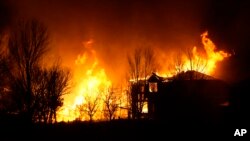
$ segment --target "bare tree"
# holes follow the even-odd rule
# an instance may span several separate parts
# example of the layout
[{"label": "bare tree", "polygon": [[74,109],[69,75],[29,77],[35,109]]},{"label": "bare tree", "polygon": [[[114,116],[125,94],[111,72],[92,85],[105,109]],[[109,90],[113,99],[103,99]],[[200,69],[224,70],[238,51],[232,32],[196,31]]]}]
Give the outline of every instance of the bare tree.
[{"label": "bare tree", "polygon": [[115,118],[115,114],[117,111],[118,110],[120,101],[119,102],[120,97],[118,93],[117,94],[113,87],[111,87],[108,92],[105,93],[104,96],[103,100],[104,104],[104,116],[108,118],[110,121],[114,119]]},{"label": "bare tree", "polygon": [[174,60],[174,66],[176,74],[178,74],[184,71],[184,65],[181,54],[179,51]]},{"label": "bare tree", "polygon": [[142,60],[143,65],[142,67],[144,72],[143,73],[143,74],[145,81],[147,77],[153,73],[151,72],[155,72],[157,67],[156,59],[154,50],[151,48],[148,47],[144,49],[143,52],[142,56],[143,60],[142,58],[143,62]]},{"label": "bare tree", "polygon": [[5,110],[5,113],[8,106],[6,105],[9,105],[9,96],[8,98],[7,93],[9,90],[7,84],[9,80],[8,79],[7,75],[8,73],[8,69],[7,60],[5,56],[0,52],[0,113],[4,112]]},{"label": "bare tree", "polygon": [[143,77],[142,72],[143,72],[142,63],[142,49],[135,49],[134,53],[132,55],[128,55],[127,57],[129,66],[129,77],[130,75],[129,79],[131,79],[137,82],[138,82],[141,77]]},{"label": "bare tree", "polygon": [[[128,84],[130,85],[129,92],[128,90],[130,97],[129,95],[130,105],[131,105],[129,111],[131,111],[132,115],[132,118],[136,118],[137,116],[137,114],[140,108],[140,105],[138,108],[138,102],[137,98],[139,93],[139,81],[142,76],[142,61],[141,63],[142,57],[142,49],[135,49],[134,53],[132,55],[130,54],[127,56],[129,68],[129,80],[127,81],[131,81],[132,80],[133,85],[132,85]],[[134,84],[136,89],[132,89],[132,88]]]},{"label": "bare tree", "polygon": [[187,58],[189,59],[189,63],[190,67],[189,70],[192,71],[193,71],[193,65],[194,67],[193,63],[194,59],[193,58],[193,54],[191,49],[188,49],[186,55],[187,53]]},{"label": "bare tree", "polygon": [[69,81],[70,77],[70,73],[68,70],[62,69],[61,70],[60,65],[61,64],[57,63],[48,70],[47,90],[48,96],[47,94],[47,99],[50,112],[49,113],[49,121],[51,124],[53,120],[54,121],[56,122],[56,112],[63,104],[63,100],[62,96],[69,93],[70,88]]},{"label": "bare tree", "polygon": [[[202,58],[196,53],[196,47],[195,47],[191,50],[192,49],[188,49],[186,55],[189,61],[189,66],[188,70],[192,72],[196,71],[198,72],[202,72],[200,73],[204,72],[205,69],[207,65],[207,60]],[[200,76],[197,76],[193,73],[188,73],[190,74],[189,78],[190,76],[190,80],[195,79],[200,79]],[[201,78],[203,78],[202,76]]]},{"label": "bare tree", "polygon": [[9,76],[9,61],[7,56],[6,43],[7,40],[6,40],[8,36],[3,32],[0,32],[0,114],[2,113],[7,114],[5,113],[11,112],[12,108],[13,108],[11,98],[9,94],[10,90],[9,89],[9,85],[10,80],[8,76]]},{"label": "bare tree", "polygon": [[11,63],[14,66],[12,70],[12,75],[15,93],[20,97],[19,99],[21,103],[20,112],[25,114],[28,121],[32,123],[33,109],[34,93],[32,90],[33,81],[35,76],[33,71],[38,65],[39,67],[39,62],[44,55],[48,48],[48,37],[47,28],[41,23],[36,20],[30,20],[24,21],[19,22],[11,32],[8,46]]},{"label": "bare tree", "polygon": [[34,111],[33,120],[38,122],[41,123],[46,123],[48,122],[48,118],[49,108],[47,98],[48,93],[47,89],[48,81],[48,72],[47,70],[43,70],[39,68],[38,67],[35,71],[36,75],[32,89],[33,89],[34,95],[34,103],[33,107]]},{"label": "bare tree", "polygon": [[78,105],[78,107],[80,115],[81,116],[86,115],[84,114],[88,115],[90,123],[91,122],[93,121],[93,118],[97,111],[100,103],[100,97],[99,93],[97,96],[92,96],[88,94],[86,94],[84,98],[85,100],[85,102],[80,105]]},{"label": "bare tree", "polygon": [[[5,76],[7,73],[8,67],[7,66],[7,62],[5,61],[7,61],[5,57],[0,53],[0,79],[2,80],[7,76]],[[2,85],[3,81],[2,82],[1,80],[0,85]]]},{"label": "bare tree", "polygon": [[43,69],[37,68],[34,83],[32,89],[34,93],[34,117],[33,115],[34,120],[40,122],[49,123],[56,122],[56,111],[63,105],[63,101],[62,97],[63,95],[68,93],[70,85],[69,84],[69,77],[70,79],[69,71],[61,68],[59,63],[55,63],[52,67],[47,69]]},{"label": "bare tree", "polygon": [[132,101],[132,115],[134,115],[133,118],[140,118],[142,113],[143,108],[145,104],[145,95],[141,92],[142,88],[142,86],[146,87],[146,79],[150,74],[156,70],[156,62],[154,50],[150,48],[143,48],[145,49],[140,48],[136,48],[132,55],[130,54],[127,56],[129,68],[129,79],[132,80],[132,84],[130,88],[130,92]]},{"label": "bare tree", "polygon": [[130,81],[128,78],[128,83],[128,84],[124,85],[127,86],[127,87],[124,93],[125,93],[126,97],[126,101],[127,101],[126,105],[128,106],[124,107],[127,109],[128,113],[128,119],[131,119],[133,117],[134,119],[133,113],[132,115],[133,111],[133,107],[132,109],[133,105],[132,92],[132,85],[130,83],[132,82],[129,82]]}]

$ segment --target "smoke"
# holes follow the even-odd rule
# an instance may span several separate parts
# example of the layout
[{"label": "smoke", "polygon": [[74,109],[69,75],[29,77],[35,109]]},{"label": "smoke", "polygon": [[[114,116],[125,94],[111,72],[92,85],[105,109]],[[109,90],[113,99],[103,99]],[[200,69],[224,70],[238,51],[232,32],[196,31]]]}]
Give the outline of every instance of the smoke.
[{"label": "smoke", "polygon": [[[215,2],[194,0],[182,2],[159,0],[69,0],[27,0],[17,1],[13,0],[9,2],[16,11],[16,18],[36,18],[44,22],[48,27],[51,33],[52,45],[52,51],[54,56],[61,56],[65,65],[72,66],[78,54],[84,53],[84,48],[82,43],[92,39],[94,42],[93,46],[97,53],[101,65],[103,65],[110,77],[117,78],[117,74],[123,76],[126,69],[126,54],[135,48],[139,47],[150,46],[156,49],[160,55],[166,57],[173,51],[178,50],[184,50],[191,47],[200,45],[200,34],[206,30],[212,30],[210,35],[216,39],[215,43],[219,42],[219,45],[223,45],[224,40],[217,36],[219,32],[215,32],[221,25],[217,26],[219,17],[215,17],[217,13],[213,12]],[[112,76],[114,73],[116,76]]]},{"label": "smoke", "polygon": [[0,20],[1,18],[0,23],[0,34],[4,31],[11,22],[12,18],[12,10],[10,8],[8,3],[4,0],[0,0]]},{"label": "smoke", "polygon": [[11,24],[12,18],[12,10],[11,10],[9,5],[7,1],[3,0],[0,0],[0,53],[1,55],[5,55],[6,53],[6,49],[8,41],[7,30],[10,24]]}]

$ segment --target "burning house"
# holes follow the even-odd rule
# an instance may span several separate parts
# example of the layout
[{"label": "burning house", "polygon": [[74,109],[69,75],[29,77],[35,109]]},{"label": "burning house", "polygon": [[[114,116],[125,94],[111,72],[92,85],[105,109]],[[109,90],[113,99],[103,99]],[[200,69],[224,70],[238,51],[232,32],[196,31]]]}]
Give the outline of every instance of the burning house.
[{"label": "burning house", "polygon": [[138,83],[132,82],[131,83],[132,109],[132,117],[136,119],[137,118],[145,118],[161,120],[174,120],[183,119],[187,120],[191,119],[193,120],[218,121],[223,115],[223,107],[228,106],[229,86],[224,82],[199,72],[195,71],[187,71],[171,77],[161,77],[154,73],[146,79],[138,81]]}]

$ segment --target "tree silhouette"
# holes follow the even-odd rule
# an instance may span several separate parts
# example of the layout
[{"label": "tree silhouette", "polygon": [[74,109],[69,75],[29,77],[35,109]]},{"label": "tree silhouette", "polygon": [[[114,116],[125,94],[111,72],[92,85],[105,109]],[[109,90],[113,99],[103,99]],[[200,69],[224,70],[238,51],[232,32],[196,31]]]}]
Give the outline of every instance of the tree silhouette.
[{"label": "tree silhouette", "polygon": [[49,123],[56,122],[56,112],[63,104],[63,100],[62,96],[68,93],[70,87],[69,82],[70,74],[68,70],[61,69],[59,64],[55,63],[52,67],[47,69],[41,70],[37,70],[36,79],[33,90],[34,90],[34,108],[35,112],[34,115],[34,119],[38,121],[39,122]]},{"label": "tree silhouette", "polygon": [[[146,79],[152,72],[156,71],[156,63],[155,54],[153,49],[148,47],[149,48],[136,48],[135,50],[132,54],[128,54],[127,58],[129,67],[128,69],[129,71],[129,81],[132,81],[133,85],[130,89],[131,98],[128,98],[135,102],[130,102],[132,107],[132,115],[134,115],[133,118],[141,118],[142,111],[145,104],[144,98],[146,97],[141,93],[142,88],[140,87],[144,85],[144,89],[146,86]],[[142,85],[141,82],[145,84]]]},{"label": "tree silhouette", "polygon": [[6,77],[8,73],[8,63],[7,59],[3,53],[1,51],[0,53],[0,114],[2,113],[6,113],[7,107],[9,107],[10,103],[8,95],[9,90],[7,85],[9,80],[8,77]]},{"label": "tree silhouette", "polygon": [[8,67],[10,74],[9,76],[11,80],[9,84],[12,96],[12,106],[16,108],[15,112],[20,114],[26,121],[30,123],[35,122],[40,122],[49,123],[56,122],[56,112],[61,105],[62,107],[63,101],[62,96],[68,92],[69,88],[69,82],[70,76],[69,71],[61,68],[59,62],[54,63],[52,67],[44,67],[41,65],[41,61],[45,55],[48,49],[49,38],[47,28],[40,22],[36,20],[28,20],[26,21],[20,21],[11,32],[8,44]]},{"label": "tree silhouette", "polygon": [[[207,60],[198,55],[197,56],[196,48],[191,49],[191,47],[184,52],[183,53],[179,52],[176,54],[173,62],[173,66],[171,66],[175,73],[174,79],[184,79],[181,74],[183,74],[188,71],[188,76],[185,76],[185,79],[193,80],[196,79],[202,79],[206,76],[202,76],[202,74],[205,70],[207,66]],[[199,73],[194,73],[196,72],[201,72]],[[197,75],[198,74],[200,75]]]},{"label": "tree silhouette", "polygon": [[117,111],[118,110],[120,101],[119,100],[121,97],[117,94],[119,93],[116,93],[113,87],[111,87],[108,92],[107,91],[104,95],[103,101],[104,103],[104,108],[103,113],[104,111],[104,116],[110,120],[110,121],[114,119],[115,118],[115,114]]},{"label": "tree silhouette", "polygon": [[180,73],[184,71],[184,63],[182,59],[181,53],[179,52],[178,52],[174,59],[174,66],[176,74]]},{"label": "tree silhouette", "polygon": [[[201,57],[202,56],[198,56],[194,53],[196,52],[196,47],[195,47],[191,50],[192,49],[187,49],[186,54],[187,57],[189,61],[188,64],[189,62],[189,68],[187,68],[189,71],[194,72],[194,71],[201,72],[201,73],[204,72],[205,69],[207,65],[207,60],[204,61]],[[189,73],[189,78],[190,80],[197,79],[201,79],[204,77],[202,76],[203,77],[198,76],[193,73]]]},{"label": "tree silhouette", "polygon": [[85,102],[80,105],[78,105],[78,109],[80,114],[80,118],[82,118],[85,114],[88,115],[90,123],[91,121],[92,123],[94,115],[97,113],[100,102],[100,97],[99,92],[96,96],[92,96],[89,94],[87,94],[84,96]]},{"label": "tree silhouette", "polygon": [[48,76],[49,78],[48,72],[46,69],[36,68],[36,70],[32,71],[36,74],[34,74],[36,77],[34,79],[32,87],[34,97],[33,106],[34,111],[33,116],[33,120],[40,123],[42,122],[47,123],[48,121],[49,106],[48,105],[48,93],[47,89],[48,81]]},{"label": "tree silhouette", "polygon": [[53,120],[56,121],[56,112],[63,104],[63,100],[62,96],[69,93],[70,84],[69,86],[69,84],[70,74],[68,70],[65,70],[61,69],[59,64],[55,64],[53,67],[48,70],[48,74],[47,87],[47,94],[48,92],[47,98],[49,109],[49,121],[51,124]]},{"label": "tree silhouette", "polygon": [[32,89],[34,82],[35,75],[34,71],[39,65],[40,60],[44,55],[48,48],[48,37],[47,28],[43,24],[36,20],[29,20],[25,21],[20,21],[13,29],[10,34],[8,49],[9,49],[9,55],[12,67],[11,74],[12,72],[12,89],[17,97],[16,101],[18,104],[19,112],[25,115],[25,120],[26,118],[28,122],[32,122],[32,118],[34,110],[33,108],[34,102],[34,92]]}]

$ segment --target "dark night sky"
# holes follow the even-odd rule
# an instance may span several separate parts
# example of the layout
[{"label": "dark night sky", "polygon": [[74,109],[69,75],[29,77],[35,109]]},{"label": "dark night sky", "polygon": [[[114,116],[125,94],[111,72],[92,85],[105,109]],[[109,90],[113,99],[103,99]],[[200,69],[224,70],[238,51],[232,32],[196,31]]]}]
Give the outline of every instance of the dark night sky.
[{"label": "dark night sky", "polygon": [[247,2],[228,0],[205,0],[203,1],[193,0],[182,2],[175,0],[171,1],[163,0],[140,0],[66,0],[22,0],[18,1],[14,0],[0,0],[0,26],[1,31],[18,18],[27,18],[34,17],[44,22],[48,27],[51,33],[53,49],[51,50],[56,50],[56,54],[63,56],[63,61],[69,64],[76,58],[76,55],[82,52],[82,42],[92,38],[95,42],[95,48],[99,53],[99,57],[107,67],[109,73],[115,70],[122,71],[123,67],[116,68],[117,65],[124,66],[124,59],[127,51],[142,44],[147,44],[152,46],[163,52],[171,52],[171,50],[182,49],[200,44],[200,34],[208,29],[209,36],[217,46],[218,49],[222,49],[235,54],[219,65],[217,69],[220,70],[217,76],[226,80],[237,80],[249,77],[250,71],[250,63],[248,63],[250,43],[248,39],[250,30],[250,8]]}]

